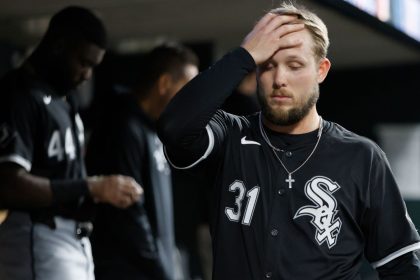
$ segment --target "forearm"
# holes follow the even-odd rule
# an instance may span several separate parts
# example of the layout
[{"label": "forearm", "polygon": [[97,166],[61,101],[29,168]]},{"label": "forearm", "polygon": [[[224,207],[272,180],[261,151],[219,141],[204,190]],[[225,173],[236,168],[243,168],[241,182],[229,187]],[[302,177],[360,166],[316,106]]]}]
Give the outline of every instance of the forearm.
[{"label": "forearm", "polygon": [[27,172],[23,169],[12,164],[3,164],[0,169],[0,177],[2,182],[0,186],[0,208],[25,210],[30,209],[48,207],[67,203],[78,199],[88,193],[86,182],[82,180],[78,181],[58,180],[54,180],[52,181],[47,178],[33,175]]},{"label": "forearm", "polygon": [[255,69],[255,64],[253,59],[245,49],[239,48],[225,56],[210,68],[199,75],[186,85],[172,100],[158,121],[158,133],[165,145],[170,146],[178,146],[176,145],[188,146],[190,141],[204,132],[206,126],[216,111],[247,74]]}]

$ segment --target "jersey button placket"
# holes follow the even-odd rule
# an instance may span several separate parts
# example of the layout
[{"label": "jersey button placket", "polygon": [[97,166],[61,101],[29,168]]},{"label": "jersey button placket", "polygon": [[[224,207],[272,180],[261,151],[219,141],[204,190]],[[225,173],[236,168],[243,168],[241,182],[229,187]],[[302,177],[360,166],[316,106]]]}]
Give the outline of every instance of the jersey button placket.
[{"label": "jersey button placket", "polygon": [[276,237],[278,234],[279,233],[277,229],[272,229],[270,233],[272,237]]},{"label": "jersey button placket", "polygon": [[286,151],[285,154],[285,156],[289,158],[293,156],[293,153],[290,151]]}]

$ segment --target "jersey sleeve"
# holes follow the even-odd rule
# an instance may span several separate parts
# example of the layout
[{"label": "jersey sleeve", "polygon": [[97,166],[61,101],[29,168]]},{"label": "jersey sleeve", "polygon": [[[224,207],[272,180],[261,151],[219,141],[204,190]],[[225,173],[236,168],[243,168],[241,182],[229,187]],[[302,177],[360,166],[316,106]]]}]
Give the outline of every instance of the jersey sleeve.
[{"label": "jersey sleeve", "polygon": [[2,106],[4,110],[1,116],[0,123],[0,163],[15,163],[22,167],[29,172],[31,170],[34,151],[34,143],[38,140],[36,134],[39,117],[36,100],[30,94],[10,93],[15,95],[8,100],[8,104]]},{"label": "jersey sleeve", "polygon": [[378,268],[407,253],[420,249],[420,238],[414,225],[409,215],[385,154],[379,148],[371,163],[371,167],[369,187],[370,197],[370,204],[364,216],[363,224],[366,241],[365,256],[374,268]]},{"label": "jersey sleeve", "polygon": [[255,69],[255,62],[249,53],[244,48],[239,48],[229,53],[211,67],[199,75],[190,82],[171,100],[158,122],[158,134],[165,146],[165,150],[168,161],[175,167],[187,169],[193,167],[210,156],[216,154],[224,140],[225,131],[225,125],[223,113],[216,112],[218,109],[246,75]]}]

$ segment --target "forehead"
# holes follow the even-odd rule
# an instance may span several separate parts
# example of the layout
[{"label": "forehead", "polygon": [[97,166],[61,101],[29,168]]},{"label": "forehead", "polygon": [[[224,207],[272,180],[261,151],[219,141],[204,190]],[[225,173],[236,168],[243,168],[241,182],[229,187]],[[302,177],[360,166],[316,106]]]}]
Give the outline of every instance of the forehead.
[{"label": "forehead", "polygon": [[298,40],[303,43],[299,45],[291,48],[281,49],[276,52],[271,59],[277,60],[292,57],[307,59],[314,57],[314,41],[310,31],[306,29],[286,35],[290,40],[294,41]]}]

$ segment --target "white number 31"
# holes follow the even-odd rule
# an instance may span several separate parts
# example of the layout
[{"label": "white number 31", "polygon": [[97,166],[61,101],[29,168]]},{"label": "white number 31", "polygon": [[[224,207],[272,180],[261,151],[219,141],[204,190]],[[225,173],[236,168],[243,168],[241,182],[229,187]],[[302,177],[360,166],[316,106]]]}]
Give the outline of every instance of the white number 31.
[{"label": "white number 31", "polygon": [[[243,182],[239,181],[234,181],[229,187],[229,192],[235,192],[239,191],[238,195],[237,195],[235,200],[235,204],[237,211],[235,211],[235,208],[227,207],[225,209],[225,213],[229,220],[236,222],[240,221],[241,213],[241,208],[244,197],[246,190],[245,186],[244,186]],[[259,193],[260,187],[256,186],[248,191],[246,195],[248,199],[245,210],[245,213],[242,220],[242,224],[246,225],[250,225],[253,214],[255,208]]]}]

